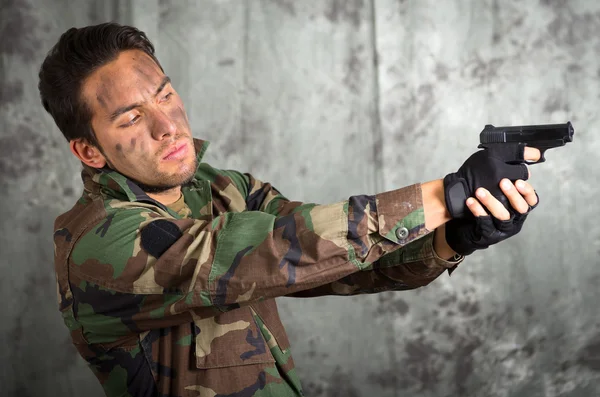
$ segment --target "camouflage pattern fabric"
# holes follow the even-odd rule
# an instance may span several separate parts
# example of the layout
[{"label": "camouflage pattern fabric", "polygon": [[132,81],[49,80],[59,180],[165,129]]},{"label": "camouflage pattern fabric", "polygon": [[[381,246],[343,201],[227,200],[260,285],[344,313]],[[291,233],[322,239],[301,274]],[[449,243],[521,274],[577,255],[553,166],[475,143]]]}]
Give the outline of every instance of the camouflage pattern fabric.
[{"label": "camouflage pattern fabric", "polygon": [[288,201],[273,187],[247,174],[215,169],[200,161],[209,143],[195,139],[199,165],[193,181],[182,188],[185,206],[172,209],[150,198],[126,177],[109,169],[83,168],[84,191],[72,209],[58,217],[54,226],[55,260],[60,310],[74,344],[103,387],[107,396],[228,396],[232,397],[269,396],[303,396],[302,388],[293,363],[288,338],[279,317],[274,298],[283,296],[310,297],[324,295],[349,295],[390,290],[405,290],[422,287],[462,260],[451,262],[440,259],[432,250],[432,233],[425,228],[420,184],[372,196],[356,196],[329,206]]}]

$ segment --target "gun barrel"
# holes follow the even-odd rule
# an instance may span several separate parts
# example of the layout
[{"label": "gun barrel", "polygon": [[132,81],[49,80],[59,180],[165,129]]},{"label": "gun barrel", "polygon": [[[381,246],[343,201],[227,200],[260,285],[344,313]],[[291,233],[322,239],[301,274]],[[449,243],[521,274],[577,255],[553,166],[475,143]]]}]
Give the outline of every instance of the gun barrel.
[{"label": "gun barrel", "polygon": [[574,133],[574,129],[570,121],[563,124],[532,125],[524,126],[511,126],[495,127],[492,125],[486,125],[480,136],[480,143],[484,144],[489,143],[510,143],[515,142],[533,144],[537,142],[554,142],[553,146],[562,146],[568,142],[572,142]]}]

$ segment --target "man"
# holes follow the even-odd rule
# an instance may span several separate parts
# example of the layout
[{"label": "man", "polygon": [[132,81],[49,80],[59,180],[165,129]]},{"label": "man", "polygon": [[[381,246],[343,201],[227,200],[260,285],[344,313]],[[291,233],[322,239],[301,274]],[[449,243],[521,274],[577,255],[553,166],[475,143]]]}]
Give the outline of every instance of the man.
[{"label": "man", "polygon": [[[82,162],[83,193],[72,209],[57,218],[55,226],[55,263],[61,312],[74,344],[110,396],[303,396],[290,351],[290,346],[273,298],[281,296],[303,297],[368,293],[390,290],[406,290],[425,286],[447,270],[451,271],[469,254],[517,234],[531,209],[538,204],[537,194],[527,182],[528,172],[523,160],[538,160],[540,151],[516,145],[502,151],[481,150],[472,155],[458,171],[440,179],[370,196],[356,195],[343,202],[326,205],[291,202],[269,184],[237,171],[218,170],[200,161],[209,143],[193,138],[183,103],[154,55],[154,48],[143,33],[133,27],[106,24],[65,31],[41,66],[39,87],[42,103],[68,141],[71,152]],[[467,194],[469,215],[463,214],[464,204],[448,193],[458,186]],[[506,207],[497,198],[503,193],[509,199]]]}]

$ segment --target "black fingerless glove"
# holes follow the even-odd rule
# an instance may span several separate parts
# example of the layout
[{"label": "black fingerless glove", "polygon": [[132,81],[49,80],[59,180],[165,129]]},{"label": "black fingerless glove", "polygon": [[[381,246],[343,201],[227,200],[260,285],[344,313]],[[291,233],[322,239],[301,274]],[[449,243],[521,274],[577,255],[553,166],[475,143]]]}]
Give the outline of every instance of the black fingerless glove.
[{"label": "black fingerless glove", "polygon": [[525,144],[513,143],[511,144],[493,144],[488,147],[481,145],[484,149],[477,152],[469,157],[456,173],[448,174],[444,179],[444,185],[446,206],[453,219],[473,216],[466,207],[466,198],[475,196],[476,188],[482,187],[486,189],[503,204],[510,211],[510,206],[508,200],[499,187],[499,183],[504,177],[514,182],[518,179],[527,180],[529,175],[524,158],[524,152]]},{"label": "black fingerless glove", "polygon": [[525,221],[528,215],[539,203],[539,196],[538,201],[534,206],[530,206],[528,212],[524,214],[520,214],[512,209],[509,210],[511,216],[509,220],[503,221],[489,215],[469,218],[471,219],[453,219],[446,223],[445,228],[446,241],[451,248],[460,255],[471,255],[474,251],[488,248],[491,245],[496,244],[513,236],[520,232]]}]

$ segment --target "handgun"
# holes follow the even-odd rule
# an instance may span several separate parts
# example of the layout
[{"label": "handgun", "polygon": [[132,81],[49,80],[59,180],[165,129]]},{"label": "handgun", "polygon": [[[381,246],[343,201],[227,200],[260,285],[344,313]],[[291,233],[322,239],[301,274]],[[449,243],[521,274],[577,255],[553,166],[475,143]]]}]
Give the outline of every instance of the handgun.
[{"label": "handgun", "polygon": [[[562,124],[530,125],[524,126],[510,126],[496,127],[492,125],[486,125],[480,134],[480,143],[479,148],[491,148],[495,145],[500,145],[508,143],[523,143],[527,146],[539,149],[541,154],[540,159],[534,162],[525,160],[522,162],[529,165],[541,163],[546,161],[544,154],[546,150],[566,145],[566,143],[573,141],[574,129],[570,121],[566,123]],[[510,207],[509,199],[501,192],[497,188],[493,194],[508,210]],[[465,206],[462,213],[469,213]],[[458,203],[461,200],[453,200]]]},{"label": "handgun", "polygon": [[523,143],[530,147],[536,148],[540,150],[541,155],[539,160],[535,162],[524,162],[527,164],[536,164],[545,162],[544,154],[546,150],[557,147],[564,146],[568,142],[573,142],[574,129],[570,121],[566,123],[562,124],[530,125],[526,126],[513,126],[495,127],[492,125],[487,124],[480,134],[480,143],[479,148],[490,148],[492,145],[510,143]]}]

